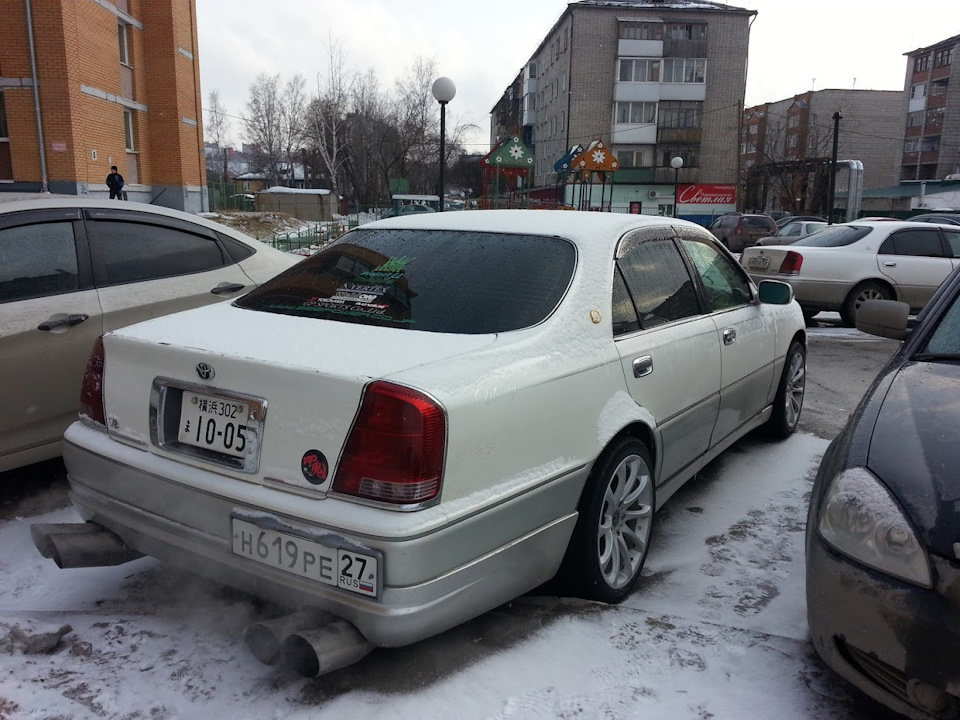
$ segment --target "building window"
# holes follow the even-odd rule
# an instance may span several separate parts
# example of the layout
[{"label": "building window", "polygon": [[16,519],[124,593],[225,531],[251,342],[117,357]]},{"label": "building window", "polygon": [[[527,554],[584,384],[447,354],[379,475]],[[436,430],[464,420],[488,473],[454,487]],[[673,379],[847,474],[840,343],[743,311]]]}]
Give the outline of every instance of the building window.
[{"label": "building window", "polygon": [[684,160],[683,168],[699,166],[699,146],[660,146],[658,150],[658,155],[660,160],[659,165],[662,167],[671,167],[670,163],[672,158],[680,156]]},{"label": "building window", "polygon": [[926,55],[916,57],[914,61],[914,72],[920,72],[928,70],[930,66],[930,54],[924,54]]},{"label": "building window", "polygon": [[631,148],[617,149],[616,153],[621,168],[646,168],[653,167],[654,163],[654,146],[640,146]]},{"label": "building window", "polygon": [[917,111],[908,113],[907,124],[908,127],[919,127],[923,125],[925,115],[925,111]]},{"label": "building window", "polygon": [[656,118],[656,103],[650,102],[616,102],[616,124],[651,124],[655,122]]},{"label": "building window", "polygon": [[124,109],[124,124],[125,136],[126,150],[130,152],[135,151],[134,136],[134,127],[133,112],[128,109]]},{"label": "building window", "polygon": [[926,112],[925,123],[928,126],[939,126],[943,124],[944,114],[944,108],[942,107],[928,109]]},{"label": "building window", "polygon": [[672,23],[666,25],[666,31],[665,35],[667,40],[695,40],[702,41],[706,40],[707,32],[707,24],[682,24]]},{"label": "building window", "polygon": [[537,77],[537,65],[536,61],[528,63],[528,78],[533,79]]},{"label": "building window", "polygon": [[626,58],[620,59],[619,82],[660,82],[660,59],[635,59]]},{"label": "building window", "polygon": [[930,87],[930,96],[932,97],[946,95],[948,90],[949,80],[948,78],[941,79],[931,82]]},{"label": "building window", "polygon": [[620,25],[620,39],[655,40],[663,40],[664,34],[664,26],[662,23],[640,22],[622,22]]},{"label": "building window", "polygon": [[926,83],[920,83],[911,86],[910,91],[910,99],[917,99],[925,97],[926,89]]},{"label": "building window", "polygon": [[918,138],[912,138],[904,140],[904,152],[910,153],[919,151],[919,142],[920,142]]},{"label": "building window", "polygon": [[0,140],[8,140],[8,129],[5,108],[4,93],[0,90]]},{"label": "building window", "polygon": [[933,52],[933,67],[940,67],[950,65],[952,61],[952,47]]},{"label": "building window", "polygon": [[701,127],[701,114],[702,102],[696,101],[661,101],[659,109],[659,126],[663,128],[681,128],[692,129]]},{"label": "building window", "polygon": [[130,65],[129,56],[127,26],[122,23],[118,23],[119,56],[121,64]]},{"label": "building window", "polygon": [[662,83],[704,83],[706,59],[682,58],[664,58],[663,63]]}]

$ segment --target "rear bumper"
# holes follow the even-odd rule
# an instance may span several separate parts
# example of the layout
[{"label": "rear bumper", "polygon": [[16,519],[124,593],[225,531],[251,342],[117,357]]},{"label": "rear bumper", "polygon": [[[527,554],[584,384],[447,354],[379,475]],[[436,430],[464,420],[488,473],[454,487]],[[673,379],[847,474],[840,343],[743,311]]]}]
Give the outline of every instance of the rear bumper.
[{"label": "rear bumper", "polygon": [[[280,493],[289,504],[289,495],[282,490],[240,484],[234,497],[182,482],[182,464],[108,439],[105,434],[77,422],[65,434],[64,455],[69,477],[71,498],[84,520],[95,522],[115,532],[130,548],[290,608],[319,608],[349,621],[375,646],[401,646],[437,634],[512,599],[550,579],[558,570],[576,521],[576,506],[588,469],[584,467],[546,482],[523,494],[431,530],[391,537],[378,534],[375,526],[367,533],[344,533],[331,521],[341,500],[297,499],[297,515],[264,510],[270,504],[251,501]],[[381,590],[376,600],[269,567],[232,553],[231,517],[238,514],[246,518],[264,514],[284,525],[343,540],[344,546],[368,548],[382,557]]]}]

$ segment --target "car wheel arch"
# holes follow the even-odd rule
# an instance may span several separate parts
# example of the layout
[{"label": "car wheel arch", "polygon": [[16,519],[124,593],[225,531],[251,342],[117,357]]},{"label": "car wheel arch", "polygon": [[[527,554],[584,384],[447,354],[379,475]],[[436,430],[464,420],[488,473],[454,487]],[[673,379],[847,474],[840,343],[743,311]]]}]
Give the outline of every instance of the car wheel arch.
[{"label": "car wheel arch", "polygon": [[875,277],[861,279],[856,282],[847,294],[841,305],[840,311],[842,319],[852,328],[855,324],[855,315],[850,311],[855,301],[855,297],[866,288],[872,286],[876,286],[883,292],[888,294],[888,299],[901,300],[899,289],[887,280]]}]

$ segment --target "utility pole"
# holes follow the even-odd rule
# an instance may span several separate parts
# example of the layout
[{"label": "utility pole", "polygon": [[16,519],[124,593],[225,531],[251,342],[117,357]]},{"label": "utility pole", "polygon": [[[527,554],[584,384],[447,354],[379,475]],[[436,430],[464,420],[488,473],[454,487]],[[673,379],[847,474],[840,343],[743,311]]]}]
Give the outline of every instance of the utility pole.
[{"label": "utility pole", "polygon": [[834,123],[831,168],[829,183],[829,194],[827,211],[828,217],[828,225],[833,224],[833,211],[835,199],[835,192],[838,148],[839,124],[842,116],[838,110],[833,116]]}]

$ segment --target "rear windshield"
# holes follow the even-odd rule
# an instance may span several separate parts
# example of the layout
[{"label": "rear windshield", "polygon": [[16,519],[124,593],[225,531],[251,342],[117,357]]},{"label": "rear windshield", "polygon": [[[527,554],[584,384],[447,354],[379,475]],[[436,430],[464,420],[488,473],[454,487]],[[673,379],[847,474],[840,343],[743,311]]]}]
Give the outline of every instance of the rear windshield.
[{"label": "rear windshield", "polygon": [[869,234],[873,228],[862,226],[840,225],[822,227],[815,233],[807,236],[797,241],[793,246],[830,247],[838,247],[850,245]]},{"label": "rear windshield", "polygon": [[301,262],[234,302],[237,306],[258,311],[368,325],[446,333],[474,334],[497,333],[532,326],[549,316],[568,288],[576,262],[576,248],[566,240],[548,237],[444,230],[357,229],[327,248]]},{"label": "rear windshield", "polygon": [[744,216],[744,223],[753,227],[768,228],[776,228],[776,222],[771,218],[767,217],[749,216]]}]

